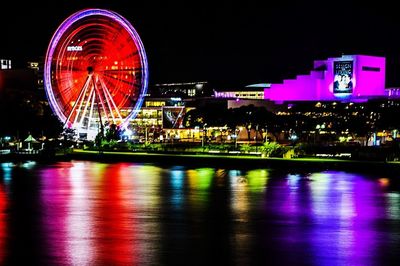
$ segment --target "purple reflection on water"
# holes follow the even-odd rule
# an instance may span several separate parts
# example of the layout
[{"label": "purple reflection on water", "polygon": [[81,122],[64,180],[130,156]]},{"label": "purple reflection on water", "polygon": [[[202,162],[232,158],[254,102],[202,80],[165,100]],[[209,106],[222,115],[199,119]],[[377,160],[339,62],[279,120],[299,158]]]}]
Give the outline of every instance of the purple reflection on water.
[{"label": "purple reflection on water", "polygon": [[267,199],[265,203],[265,210],[268,215],[273,217],[273,222],[267,222],[269,226],[282,230],[274,233],[267,230],[270,236],[266,236],[268,246],[270,246],[270,238],[277,238],[272,241],[279,244],[279,249],[285,249],[291,256],[282,260],[283,264],[297,262],[303,265],[379,265],[380,257],[377,253],[377,247],[383,247],[387,240],[387,231],[380,232],[379,227],[384,225],[378,225],[387,218],[384,209],[384,195],[376,180],[369,180],[361,176],[340,172],[325,172],[313,174],[288,174],[286,180],[280,179],[274,181],[274,190],[267,191]]}]

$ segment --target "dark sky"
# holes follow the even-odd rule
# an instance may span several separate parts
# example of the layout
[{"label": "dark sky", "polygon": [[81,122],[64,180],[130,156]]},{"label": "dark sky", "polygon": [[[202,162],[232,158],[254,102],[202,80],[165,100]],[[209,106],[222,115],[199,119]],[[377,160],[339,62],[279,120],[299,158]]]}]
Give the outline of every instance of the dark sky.
[{"label": "dark sky", "polygon": [[148,56],[150,76],[150,83],[196,81],[208,81],[217,85],[234,87],[261,82],[278,82],[285,78],[292,78],[297,74],[306,74],[310,69],[314,60],[345,54],[362,54],[387,56],[387,87],[400,86],[400,19],[395,1],[324,1],[320,0],[300,1],[255,1],[251,0],[237,1],[144,1],[126,0],[92,1],[64,0],[20,2],[14,0],[5,6],[1,7],[2,21],[0,25],[1,43],[0,57],[10,57],[17,61],[26,61],[45,55],[48,43],[57,27],[71,14],[81,9],[92,7],[109,9],[117,12],[130,21],[140,35]]}]

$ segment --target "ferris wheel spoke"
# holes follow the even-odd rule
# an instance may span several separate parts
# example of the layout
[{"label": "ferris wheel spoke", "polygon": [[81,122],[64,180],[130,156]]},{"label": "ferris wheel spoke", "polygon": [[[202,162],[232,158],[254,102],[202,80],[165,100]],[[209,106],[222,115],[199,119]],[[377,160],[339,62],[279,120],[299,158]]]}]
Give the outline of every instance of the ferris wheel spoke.
[{"label": "ferris wheel spoke", "polygon": [[81,118],[78,122],[81,126],[84,122],[85,117],[86,119],[86,114],[88,107],[90,103],[90,100],[94,94],[94,88],[92,85],[88,96],[86,100],[85,101],[85,105]]},{"label": "ferris wheel spoke", "polygon": [[[104,103],[105,101],[107,108],[108,106],[109,114],[110,114],[114,124],[116,123],[114,113],[111,106],[110,105],[111,100],[112,102],[112,98],[110,99],[109,97],[108,90],[100,80],[100,85],[102,93],[104,97]],[[107,117],[108,119],[110,118],[108,117]]]},{"label": "ferris wheel spoke", "polygon": [[[109,99],[112,104],[113,108],[117,115],[120,120],[121,121],[122,121],[122,117],[116,104],[109,90],[103,80],[101,79],[100,81],[102,85],[103,90],[104,88],[105,93]],[[113,115],[113,117],[115,121],[115,117]],[[112,115],[113,113],[113,111],[111,110]],[[109,108],[112,109],[111,107]]]},{"label": "ferris wheel spoke", "polygon": [[[75,110],[78,103],[79,102],[80,102],[79,106],[83,105],[82,104],[81,97],[83,101],[83,96],[86,91],[88,86],[89,86],[91,78],[91,76],[88,76],[88,77],[83,87],[82,87],[77,99],[76,99],[72,108],[65,122],[64,121],[64,126],[69,122]],[[79,108],[78,110],[78,114],[75,115],[74,122],[75,123],[79,114]]]},{"label": "ferris wheel spoke", "polygon": [[92,95],[90,110],[88,118],[88,121],[87,130],[89,130],[93,119],[93,112],[95,101],[96,96],[94,92]]},{"label": "ferris wheel spoke", "polygon": [[101,94],[99,89],[96,83],[97,82],[93,82],[94,88],[97,96],[98,102],[97,101],[99,117],[100,121],[101,119],[101,112],[99,106],[100,105],[101,105],[104,112],[104,117],[108,119],[109,116],[105,105],[105,101],[102,94]]}]

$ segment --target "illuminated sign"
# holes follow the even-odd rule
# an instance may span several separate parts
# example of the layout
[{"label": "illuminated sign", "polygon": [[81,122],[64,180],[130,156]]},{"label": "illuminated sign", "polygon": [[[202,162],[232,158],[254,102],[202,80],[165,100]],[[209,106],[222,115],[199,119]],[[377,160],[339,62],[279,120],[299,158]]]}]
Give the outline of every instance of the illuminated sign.
[{"label": "illuminated sign", "polygon": [[67,51],[82,51],[83,50],[82,46],[68,46],[67,49]]},{"label": "illuminated sign", "polygon": [[183,122],[185,114],[185,107],[168,107],[164,106],[162,110],[163,110],[162,116],[163,128],[166,129],[174,129],[183,128]]},{"label": "illuminated sign", "polygon": [[333,93],[352,93],[353,91],[353,61],[335,61],[334,64],[334,78]]},{"label": "illuminated sign", "polygon": [[170,99],[173,101],[180,101],[183,100],[179,97],[171,97]]}]

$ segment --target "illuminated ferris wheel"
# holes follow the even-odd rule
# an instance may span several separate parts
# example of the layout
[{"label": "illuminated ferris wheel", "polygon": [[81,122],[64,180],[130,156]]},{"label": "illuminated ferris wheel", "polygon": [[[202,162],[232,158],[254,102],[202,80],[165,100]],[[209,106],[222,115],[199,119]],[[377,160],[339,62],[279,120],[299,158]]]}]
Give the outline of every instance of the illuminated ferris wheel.
[{"label": "illuminated ferris wheel", "polygon": [[59,26],[52,38],[47,51],[45,62],[44,78],[46,94],[53,111],[63,123],[65,128],[74,128],[79,135],[92,139],[108,124],[114,124],[126,127],[130,119],[135,118],[141,107],[147,89],[148,77],[147,59],[143,45],[139,36],[130,23],[117,13],[108,10],[98,9],[85,9],[71,15]]}]

